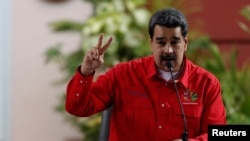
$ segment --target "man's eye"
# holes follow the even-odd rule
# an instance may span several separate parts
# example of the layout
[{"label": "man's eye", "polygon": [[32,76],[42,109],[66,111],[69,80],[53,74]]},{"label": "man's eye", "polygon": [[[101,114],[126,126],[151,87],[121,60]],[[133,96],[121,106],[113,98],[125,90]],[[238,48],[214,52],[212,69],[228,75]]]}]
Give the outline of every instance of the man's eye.
[{"label": "man's eye", "polygon": [[172,41],[171,44],[173,45],[175,45],[179,42],[175,41]]},{"label": "man's eye", "polygon": [[159,45],[165,45],[165,42],[161,41],[162,42],[158,42]]}]

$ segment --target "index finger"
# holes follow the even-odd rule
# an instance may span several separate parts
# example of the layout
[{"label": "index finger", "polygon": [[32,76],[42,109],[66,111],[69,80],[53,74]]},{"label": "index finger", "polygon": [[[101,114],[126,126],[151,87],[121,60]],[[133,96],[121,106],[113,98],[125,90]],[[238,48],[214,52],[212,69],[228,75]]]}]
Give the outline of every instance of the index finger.
[{"label": "index finger", "polygon": [[98,44],[97,45],[97,49],[101,49],[103,37],[104,35],[101,33],[99,36]]},{"label": "index finger", "polygon": [[110,37],[106,44],[101,48],[99,48],[99,55],[102,55],[107,49],[110,45],[112,41],[112,39],[114,38]]}]

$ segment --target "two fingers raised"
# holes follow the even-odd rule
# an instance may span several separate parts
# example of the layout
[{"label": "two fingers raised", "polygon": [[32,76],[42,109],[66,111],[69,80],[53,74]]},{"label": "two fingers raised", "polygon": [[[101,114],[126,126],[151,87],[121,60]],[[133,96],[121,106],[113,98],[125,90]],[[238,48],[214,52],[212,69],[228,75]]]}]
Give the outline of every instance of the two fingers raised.
[{"label": "two fingers raised", "polygon": [[112,41],[112,37],[109,38],[107,42],[103,45],[102,44],[103,39],[104,35],[102,34],[100,34],[97,46],[96,47],[98,51],[99,56],[100,55],[104,54],[104,53],[110,45]]}]

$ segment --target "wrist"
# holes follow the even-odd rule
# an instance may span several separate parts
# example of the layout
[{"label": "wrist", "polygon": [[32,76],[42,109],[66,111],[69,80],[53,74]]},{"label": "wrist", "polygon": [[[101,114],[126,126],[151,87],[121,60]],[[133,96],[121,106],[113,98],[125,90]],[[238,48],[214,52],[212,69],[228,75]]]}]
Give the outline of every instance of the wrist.
[{"label": "wrist", "polygon": [[81,74],[85,76],[95,73],[93,72],[96,70],[92,69],[86,69],[84,65],[81,65],[80,70]]}]

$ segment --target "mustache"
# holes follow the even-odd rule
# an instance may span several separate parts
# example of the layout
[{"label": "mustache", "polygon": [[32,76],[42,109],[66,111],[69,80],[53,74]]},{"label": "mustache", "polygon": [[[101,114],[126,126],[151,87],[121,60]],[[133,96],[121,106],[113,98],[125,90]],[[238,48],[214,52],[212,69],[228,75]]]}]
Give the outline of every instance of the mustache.
[{"label": "mustache", "polygon": [[161,55],[160,59],[163,61],[171,61],[176,60],[176,56],[173,54],[165,54]]}]

